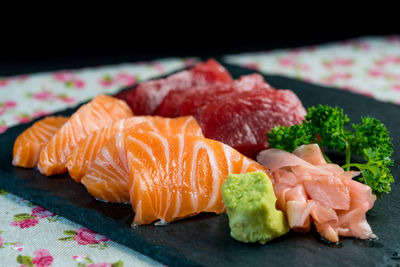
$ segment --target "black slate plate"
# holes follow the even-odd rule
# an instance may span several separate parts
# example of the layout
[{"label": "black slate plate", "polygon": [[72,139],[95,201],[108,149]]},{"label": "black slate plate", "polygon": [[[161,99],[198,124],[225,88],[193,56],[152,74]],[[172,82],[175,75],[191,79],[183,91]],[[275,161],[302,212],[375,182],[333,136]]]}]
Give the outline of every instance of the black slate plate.
[{"label": "black slate plate", "polygon": [[[18,134],[32,124],[14,126],[0,136],[0,187],[25,198],[56,213],[104,235],[115,241],[132,248],[161,262],[172,266],[183,265],[206,265],[210,266],[229,265],[252,266],[263,265],[275,266],[282,265],[334,265],[364,265],[386,265],[396,266],[400,265],[400,187],[398,182],[393,186],[391,194],[376,202],[375,206],[368,214],[367,218],[374,231],[380,238],[375,241],[367,241],[350,238],[341,238],[340,245],[331,245],[321,241],[315,232],[303,235],[291,233],[263,246],[259,245],[239,243],[230,237],[227,215],[204,214],[163,226],[148,225],[132,229],[130,225],[134,215],[129,205],[103,203],[92,198],[83,186],[74,182],[65,175],[46,177],[35,170],[16,168],[11,165],[13,143]],[[352,120],[358,121],[361,116],[370,115],[382,120],[388,127],[394,140],[396,166],[392,169],[395,179],[400,176],[399,163],[400,107],[388,104],[340,90],[315,85],[283,77],[266,75],[266,80],[273,86],[280,88],[291,88],[300,98],[306,107],[319,104],[327,104],[341,106]],[[225,65],[234,77],[255,72],[244,68]],[[57,114],[70,114],[76,109],[68,109]]]}]

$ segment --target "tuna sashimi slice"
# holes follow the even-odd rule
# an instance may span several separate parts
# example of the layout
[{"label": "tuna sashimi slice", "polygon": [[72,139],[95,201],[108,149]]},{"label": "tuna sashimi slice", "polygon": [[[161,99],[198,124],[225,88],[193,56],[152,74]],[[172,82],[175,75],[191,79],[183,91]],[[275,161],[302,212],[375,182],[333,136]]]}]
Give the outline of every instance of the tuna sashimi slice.
[{"label": "tuna sashimi slice", "polygon": [[233,147],[243,154],[254,159],[260,151],[268,147],[266,136],[268,131],[276,125],[290,126],[294,124],[300,124],[303,120],[306,112],[300,101],[292,91],[286,90],[257,90],[249,92],[243,92],[229,95],[211,103],[202,109],[199,121],[205,136],[212,139],[218,140]]},{"label": "tuna sashimi slice", "polygon": [[253,74],[249,75],[241,76],[239,80],[234,81],[232,84],[218,85],[214,86],[210,88],[212,90],[201,90],[199,91],[194,88],[194,89],[190,95],[186,95],[182,101],[179,107],[179,116],[192,115],[199,120],[202,109],[211,103],[219,101],[226,97],[235,95],[239,93],[246,92],[251,92],[258,91],[262,92],[266,90],[273,91],[273,89],[266,83],[261,75],[257,74]]},{"label": "tuna sashimi slice", "polygon": [[209,59],[205,62],[201,62],[195,65],[190,71],[193,73],[195,82],[199,80],[206,80],[209,84],[216,83],[230,83],[232,82],[232,78],[229,72],[218,62],[214,59]]},{"label": "tuna sashimi slice", "polygon": [[166,117],[173,117],[189,115],[195,116],[197,118],[200,113],[202,108],[211,103],[229,94],[246,91],[250,91],[262,88],[269,89],[270,87],[264,80],[262,76],[258,74],[252,74],[243,76],[231,83],[220,83],[203,85],[190,88],[183,90],[171,90],[166,96],[158,107],[155,114]]},{"label": "tuna sashimi slice", "polygon": [[214,60],[211,59],[206,62],[201,62],[194,66],[192,69],[179,72],[169,76],[167,78],[148,81],[140,84],[134,89],[120,93],[116,97],[125,100],[136,115],[152,115],[168,93],[172,90],[182,90],[198,86],[219,83],[231,83],[232,79],[230,75],[223,66]]},{"label": "tuna sashimi slice", "polygon": [[155,114],[160,116],[167,117],[177,117],[184,113],[187,115],[194,115],[193,112],[184,110],[185,111],[180,112],[182,104],[187,100],[192,100],[194,104],[201,108],[204,104],[201,102],[204,101],[205,97],[198,98],[201,96],[207,95],[212,95],[212,101],[216,100],[219,95],[231,93],[232,91],[232,84],[209,84],[205,85],[197,86],[183,90],[172,90],[166,95],[161,103],[155,112]]}]

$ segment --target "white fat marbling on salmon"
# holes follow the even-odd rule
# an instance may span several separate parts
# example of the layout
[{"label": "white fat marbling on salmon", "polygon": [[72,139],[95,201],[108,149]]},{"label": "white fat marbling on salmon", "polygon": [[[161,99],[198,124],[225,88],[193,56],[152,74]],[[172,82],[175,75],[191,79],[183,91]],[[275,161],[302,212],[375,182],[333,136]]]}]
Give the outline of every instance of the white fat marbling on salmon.
[{"label": "white fat marbling on salmon", "polygon": [[[183,159],[184,139],[184,135],[179,135],[179,149],[178,160],[177,158],[179,168],[178,171],[178,172],[174,175],[178,177],[178,181],[177,182],[178,184],[182,184],[183,170]],[[173,215],[173,217],[178,217],[181,205],[182,199],[182,194],[181,190],[183,189],[179,188],[181,189],[176,192],[176,200],[175,211]],[[187,125],[185,125],[184,130],[186,126]]]},{"label": "white fat marbling on salmon", "polygon": [[227,148],[229,147],[224,145],[223,148],[224,154],[226,159],[226,163],[228,167],[228,173],[233,173],[232,163],[231,160],[231,156],[232,152],[231,149]]}]

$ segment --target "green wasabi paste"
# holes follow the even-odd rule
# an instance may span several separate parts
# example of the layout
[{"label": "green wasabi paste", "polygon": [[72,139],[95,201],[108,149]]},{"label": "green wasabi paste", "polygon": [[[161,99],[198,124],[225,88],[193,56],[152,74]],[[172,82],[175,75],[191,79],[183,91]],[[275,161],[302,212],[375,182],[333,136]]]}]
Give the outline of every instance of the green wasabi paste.
[{"label": "green wasabi paste", "polygon": [[231,236],[238,241],[247,242],[258,242],[263,244],[288,232],[289,228],[283,212],[276,209],[275,204],[277,199],[274,193],[272,183],[267,175],[263,171],[243,174],[230,174],[225,182],[222,186],[222,196],[226,207],[229,220],[229,224],[231,231]]}]

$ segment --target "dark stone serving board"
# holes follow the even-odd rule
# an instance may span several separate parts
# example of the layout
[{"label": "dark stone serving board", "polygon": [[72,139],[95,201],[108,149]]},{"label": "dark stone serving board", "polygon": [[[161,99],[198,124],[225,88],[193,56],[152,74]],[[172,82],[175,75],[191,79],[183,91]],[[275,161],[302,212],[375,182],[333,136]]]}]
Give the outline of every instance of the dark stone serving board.
[{"label": "dark stone serving board", "polygon": [[[391,132],[393,138],[395,151],[393,157],[397,161],[392,171],[396,181],[391,193],[378,200],[367,216],[370,225],[380,240],[368,241],[351,238],[341,238],[339,245],[334,245],[321,241],[317,233],[313,232],[306,234],[291,233],[265,245],[239,243],[230,237],[227,215],[204,214],[163,226],[146,225],[135,228],[130,227],[134,214],[128,204],[111,204],[97,201],[88,194],[84,186],[76,183],[66,175],[47,177],[42,175],[35,169],[16,168],[11,165],[13,144],[16,137],[33,123],[15,126],[0,136],[0,187],[29,200],[73,221],[100,233],[117,242],[132,248],[165,264],[173,266],[196,265],[219,266],[223,265],[250,266],[266,265],[271,266],[305,265],[310,266],[355,266],[371,266],[375,265],[396,266],[400,265],[400,186],[398,180],[400,173],[399,167],[400,157],[400,107],[392,104],[384,103],[365,97],[340,90],[311,84],[279,76],[265,75],[265,79],[274,87],[293,90],[303,102],[305,107],[320,104],[336,105],[344,109],[352,120],[359,121],[360,117],[368,115],[373,116],[383,121]],[[225,65],[235,78],[255,71],[229,65]],[[70,114],[76,109],[68,109],[57,114]]]}]

